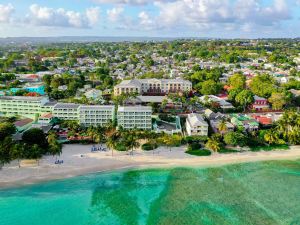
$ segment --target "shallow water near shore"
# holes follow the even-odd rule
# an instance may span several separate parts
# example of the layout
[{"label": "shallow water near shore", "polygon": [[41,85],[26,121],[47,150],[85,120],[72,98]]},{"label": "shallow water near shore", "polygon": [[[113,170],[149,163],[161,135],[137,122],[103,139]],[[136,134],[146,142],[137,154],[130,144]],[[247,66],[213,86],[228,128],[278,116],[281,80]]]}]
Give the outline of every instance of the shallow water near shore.
[{"label": "shallow water near shore", "polygon": [[133,170],[93,174],[57,181],[48,182],[25,187],[0,190],[0,225],[67,225],[126,224],[130,225],[139,224],[173,224],[184,225],[203,224],[207,225],[214,224],[246,224],[279,225],[283,224],[300,225],[300,160],[296,161],[275,161],[237,164],[211,168],[180,168]]}]

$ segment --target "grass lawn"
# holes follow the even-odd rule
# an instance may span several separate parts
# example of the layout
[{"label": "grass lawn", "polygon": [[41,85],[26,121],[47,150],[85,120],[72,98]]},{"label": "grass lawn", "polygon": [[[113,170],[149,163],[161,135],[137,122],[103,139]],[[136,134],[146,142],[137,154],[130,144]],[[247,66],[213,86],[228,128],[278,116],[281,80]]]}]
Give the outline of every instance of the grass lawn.
[{"label": "grass lawn", "polygon": [[262,146],[250,147],[250,151],[256,152],[259,151],[267,151],[282,150],[287,150],[291,148],[287,145],[285,144],[283,145],[278,145]]},{"label": "grass lawn", "polygon": [[199,149],[195,150],[189,150],[185,152],[188,154],[198,156],[210,156],[211,154],[212,153],[208,150],[204,149]]}]

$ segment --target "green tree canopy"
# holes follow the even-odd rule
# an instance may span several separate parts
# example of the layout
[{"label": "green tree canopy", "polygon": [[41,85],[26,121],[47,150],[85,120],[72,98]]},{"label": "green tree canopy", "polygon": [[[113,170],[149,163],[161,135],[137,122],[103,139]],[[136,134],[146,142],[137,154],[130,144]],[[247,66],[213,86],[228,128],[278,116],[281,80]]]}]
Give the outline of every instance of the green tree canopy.
[{"label": "green tree canopy", "polygon": [[273,92],[271,96],[268,100],[272,105],[272,108],[276,110],[281,110],[286,103],[287,103],[285,94],[283,93]]},{"label": "green tree canopy", "polygon": [[247,138],[243,133],[239,132],[227,132],[229,133],[225,134],[224,138],[224,142],[228,145],[237,146],[245,146],[247,143]]},{"label": "green tree canopy", "polygon": [[221,90],[222,86],[220,83],[216,82],[213,80],[206,80],[208,81],[204,81],[202,84],[201,90],[201,94],[206,95],[214,95],[218,94]]},{"label": "green tree canopy", "polygon": [[274,83],[275,83],[274,79],[271,76],[264,74],[263,75],[255,76],[252,80],[250,84],[250,88],[253,93],[258,96],[266,98],[269,98],[274,91],[276,91],[276,87]]},{"label": "green tree canopy", "polygon": [[35,145],[35,144],[39,146],[37,147],[45,148],[45,153],[48,143],[46,139],[46,137],[43,131],[44,130],[42,130],[38,128],[32,128],[24,132],[22,138],[23,142],[31,146]]},{"label": "green tree canopy", "polygon": [[235,100],[237,103],[244,107],[244,111],[246,107],[250,104],[254,102],[254,96],[252,92],[248,90],[244,90],[242,91],[238,94],[236,95]]},{"label": "green tree canopy", "polygon": [[232,88],[237,89],[241,89],[245,88],[246,82],[246,77],[244,75],[240,74],[235,74],[229,78],[229,84]]},{"label": "green tree canopy", "polygon": [[0,141],[4,140],[5,138],[10,136],[16,132],[16,128],[14,124],[9,122],[1,122],[0,125]]}]

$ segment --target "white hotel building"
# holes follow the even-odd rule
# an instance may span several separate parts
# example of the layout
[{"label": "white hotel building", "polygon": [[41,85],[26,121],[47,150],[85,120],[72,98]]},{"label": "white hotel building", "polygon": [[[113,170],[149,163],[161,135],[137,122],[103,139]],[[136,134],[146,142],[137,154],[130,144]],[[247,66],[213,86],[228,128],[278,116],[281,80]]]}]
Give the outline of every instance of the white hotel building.
[{"label": "white hotel building", "polygon": [[[69,103],[62,103],[50,102],[46,97],[28,97],[8,96],[0,97],[0,116],[13,116],[17,115],[31,118],[37,121],[40,116],[41,120],[45,115],[50,118],[58,118],[64,120],[71,120],[78,121],[81,125],[86,126],[94,125],[95,126],[103,126],[111,121],[115,120],[115,106],[111,105],[84,105]],[[131,129],[135,128],[144,129],[152,129],[152,107],[144,107],[127,106],[123,107],[119,107],[117,114],[118,125],[121,126],[125,129]]]},{"label": "white hotel building", "polygon": [[124,106],[118,108],[117,117],[118,121],[118,125],[119,127],[123,127],[125,129],[136,129],[134,128],[140,129],[151,130],[152,128],[152,108],[147,106]]},{"label": "white hotel building", "polygon": [[123,80],[120,84],[115,86],[114,89],[114,95],[120,95],[123,93],[137,93],[140,95],[146,94],[157,95],[164,95],[169,93],[184,92],[192,90],[192,83],[189,81],[181,79],[134,79],[132,80]]},{"label": "white hotel building", "polygon": [[34,119],[40,116],[42,109],[42,107],[50,100],[46,97],[35,97],[15,96],[0,96],[0,113],[4,116],[15,116],[19,115]]},{"label": "white hotel building", "polygon": [[54,106],[53,111],[53,116],[60,119],[65,120],[73,120],[78,121],[79,119],[79,117],[78,110],[80,106],[79,104],[67,103],[58,103]]},{"label": "white hotel building", "polygon": [[86,127],[94,125],[104,126],[111,121],[113,121],[115,116],[115,106],[111,105],[105,105],[107,106],[101,105],[81,105],[79,108],[79,123]]}]

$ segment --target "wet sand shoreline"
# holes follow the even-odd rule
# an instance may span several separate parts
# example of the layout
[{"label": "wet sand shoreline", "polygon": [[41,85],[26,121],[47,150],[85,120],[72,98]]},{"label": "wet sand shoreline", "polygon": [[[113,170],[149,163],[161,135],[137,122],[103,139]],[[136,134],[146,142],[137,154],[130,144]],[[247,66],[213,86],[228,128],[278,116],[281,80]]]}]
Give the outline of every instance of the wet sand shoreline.
[{"label": "wet sand shoreline", "polygon": [[95,173],[115,171],[120,170],[157,168],[178,167],[212,167],[233,164],[256,162],[263,161],[286,160],[295,160],[300,159],[300,146],[291,146],[290,150],[283,150],[255,152],[249,152],[222,154],[214,154],[211,156],[201,157],[185,154],[185,147],[174,148],[170,151],[164,148],[160,148],[153,153],[149,152],[138,151],[132,156],[125,152],[115,152],[113,157],[110,152],[106,152],[90,153],[90,146],[84,145],[66,145],[60,158],[64,160],[64,165],[54,165],[55,158],[48,156],[44,157],[40,162],[40,166],[29,168],[18,168],[17,161],[7,165],[0,171],[0,189],[4,189],[13,187],[17,187],[50,181],[57,180]]}]

